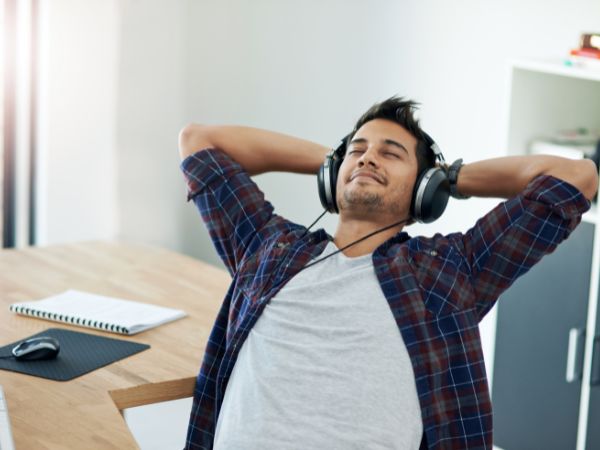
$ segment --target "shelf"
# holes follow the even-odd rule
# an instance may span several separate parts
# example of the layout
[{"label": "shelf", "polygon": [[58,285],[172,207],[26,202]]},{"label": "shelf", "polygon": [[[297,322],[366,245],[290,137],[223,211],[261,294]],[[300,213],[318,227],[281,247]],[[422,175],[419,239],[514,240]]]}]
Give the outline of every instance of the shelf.
[{"label": "shelf", "polygon": [[591,130],[598,130],[600,123],[600,70],[586,69],[561,65],[559,60],[552,61],[532,60],[513,60],[510,67],[509,92],[507,111],[507,139],[505,147],[509,154],[524,154],[528,152],[532,139],[551,135],[558,130],[585,128]]},{"label": "shelf", "polygon": [[556,60],[512,60],[511,63],[512,67],[519,69],[568,77],[596,81],[600,81],[600,69],[579,67],[577,66],[569,66],[564,63],[565,60],[554,59]]}]

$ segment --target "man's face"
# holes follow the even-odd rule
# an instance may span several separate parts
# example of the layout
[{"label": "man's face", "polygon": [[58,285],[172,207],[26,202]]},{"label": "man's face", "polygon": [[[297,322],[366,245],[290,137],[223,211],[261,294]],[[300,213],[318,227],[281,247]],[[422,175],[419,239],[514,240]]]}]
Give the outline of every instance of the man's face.
[{"label": "man's face", "polygon": [[341,216],[347,213],[356,216],[371,215],[375,213],[392,216],[399,219],[406,218],[410,215],[410,205],[418,167],[416,155],[417,140],[401,125],[385,119],[374,119],[364,124],[354,135],[340,169],[337,182],[336,198]]}]

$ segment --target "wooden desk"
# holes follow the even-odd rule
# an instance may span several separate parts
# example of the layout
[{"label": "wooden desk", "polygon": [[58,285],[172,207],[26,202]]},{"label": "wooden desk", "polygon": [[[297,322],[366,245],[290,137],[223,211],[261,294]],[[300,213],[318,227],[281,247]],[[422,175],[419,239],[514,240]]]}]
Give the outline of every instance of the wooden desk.
[{"label": "wooden desk", "polygon": [[[121,414],[121,409],[191,396],[195,380],[211,327],[230,280],[226,272],[186,256],[159,248],[119,243],[94,242],[67,245],[0,251],[0,344],[4,345],[51,327],[60,327],[150,344],[152,348],[67,382],[58,382],[7,371],[0,370],[0,383],[4,388],[17,449],[133,449],[138,447]],[[70,288],[183,309],[189,317],[129,337],[20,316],[9,312],[8,305],[14,302],[37,299],[61,292]]]}]

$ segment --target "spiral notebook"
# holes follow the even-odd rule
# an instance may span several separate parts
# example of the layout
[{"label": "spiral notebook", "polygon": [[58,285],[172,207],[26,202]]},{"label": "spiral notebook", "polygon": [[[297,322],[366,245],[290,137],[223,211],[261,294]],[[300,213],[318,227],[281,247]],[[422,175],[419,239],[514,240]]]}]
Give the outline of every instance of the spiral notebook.
[{"label": "spiral notebook", "polygon": [[74,290],[69,290],[60,294],[36,301],[14,303],[9,306],[10,311],[23,315],[90,328],[122,334],[131,335],[178,319],[186,316],[185,311],[123,299],[110,297]]}]

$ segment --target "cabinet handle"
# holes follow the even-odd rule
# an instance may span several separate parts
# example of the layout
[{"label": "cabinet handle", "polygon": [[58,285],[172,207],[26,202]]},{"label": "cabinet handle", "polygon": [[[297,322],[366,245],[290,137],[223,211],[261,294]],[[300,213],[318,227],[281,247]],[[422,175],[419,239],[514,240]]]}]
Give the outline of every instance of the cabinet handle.
[{"label": "cabinet handle", "polygon": [[580,341],[585,337],[585,328],[572,328],[569,330],[568,351],[567,357],[566,378],[566,382],[569,383],[580,380],[582,378],[581,359],[578,364],[579,355]]},{"label": "cabinet handle", "polygon": [[600,335],[596,335],[594,338],[593,352],[592,367],[592,371],[590,381],[590,386],[596,386],[600,385],[600,359],[599,361],[600,355],[598,355],[600,348]]}]

